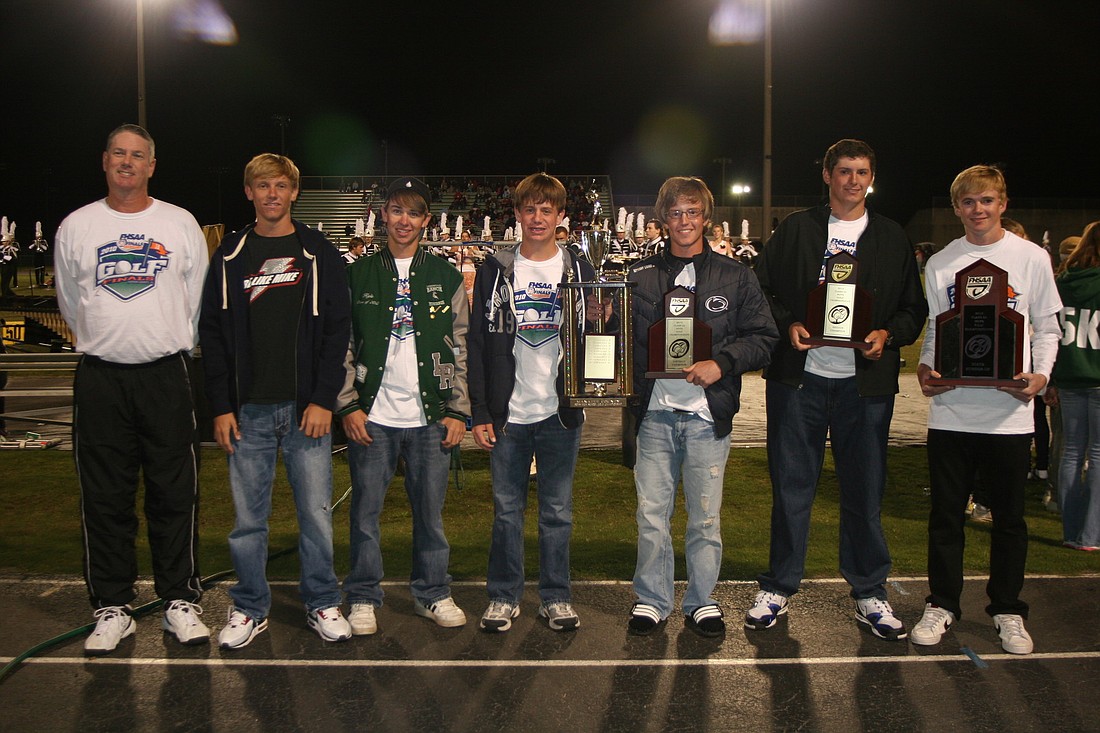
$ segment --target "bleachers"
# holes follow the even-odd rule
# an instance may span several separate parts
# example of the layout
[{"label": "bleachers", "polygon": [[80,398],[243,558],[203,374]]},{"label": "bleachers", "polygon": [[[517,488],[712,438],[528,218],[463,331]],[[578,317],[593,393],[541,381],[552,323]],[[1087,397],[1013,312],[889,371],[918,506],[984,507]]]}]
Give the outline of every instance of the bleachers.
[{"label": "bleachers", "polygon": [[[345,232],[354,230],[355,220],[360,217],[367,220],[369,198],[377,215],[386,181],[384,177],[357,176],[341,177],[302,177],[300,194],[293,208],[293,217],[315,228],[321,222],[330,240],[339,245],[345,245],[350,236]],[[464,227],[480,235],[484,220],[471,221],[468,215],[469,208],[455,211],[452,207],[453,193],[444,191],[439,200],[431,202],[432,226],[438,226],[441,214],[446,211],[448,215],[448,225],[453,231],[458,214],[465,216]],[[558,178],[566,184],[570,181],[597,182],[601,207],[600,220],[607,219],[614,225],[616,216],[609,176],[603,175],[562,175]],[[441,176],[433,175],[422,178],[436,191],[444,180],[457,183],[473,177],[493,188],[522,179],[522,175],[500,176]],[[494,216],[492,223],[494,234],[498,239],[502,236],[503,222]],[[363,191],[372,184],[377,184],[378,195],[373,197]],[[468,199],[468,207],[478,206],[471,194]],[[380,217],[375,226],[381,230]],[[350,191],[353,186],[361,190]]]}]

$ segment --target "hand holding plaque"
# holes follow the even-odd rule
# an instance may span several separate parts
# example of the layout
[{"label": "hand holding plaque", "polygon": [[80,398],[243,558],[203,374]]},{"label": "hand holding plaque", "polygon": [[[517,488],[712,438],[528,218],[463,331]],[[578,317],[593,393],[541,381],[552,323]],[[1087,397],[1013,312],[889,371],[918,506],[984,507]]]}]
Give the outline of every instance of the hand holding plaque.
[{"label": "hand holding plaque", "polygon": [[956,273],[954,308],[936,316],[935,369],[941,376],[927,379],[930,384],[945,386],[1026,386],[1026,380],[1014,379],[1015,375],[1023,371],[1024,316],[1008,306],[1008,273],[984,259],[980,260]]},{"label": "hand holding plaque", "polygon": [[809,293],[807,304],[806,327],[810,334],[809,338],[802,339],[803,343],[818,346],[833,346],[866,350],[873,346],[862,339],[870,333],[871,305],[871,295],[858,284],[858,259],[851,254],[843,251],[828,258],[825,263],[825,281]]},{"label": "hand holding plaque", "polygon": [[664,296],[664,318],[650,326],[648,336],[648,369],[645,374],[645,378],[685,378],[684,369],[699,361],[711,359],[711,327],[695,317],[695,294],[679,285]]}]

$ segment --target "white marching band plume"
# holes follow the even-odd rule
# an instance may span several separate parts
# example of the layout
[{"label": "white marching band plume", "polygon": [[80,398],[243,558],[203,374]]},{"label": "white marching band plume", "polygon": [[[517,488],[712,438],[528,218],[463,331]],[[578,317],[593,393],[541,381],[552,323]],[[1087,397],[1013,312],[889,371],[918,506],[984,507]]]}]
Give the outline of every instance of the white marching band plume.
[{"label": "white marching band plume", "polygon": [[514,241],[514,233],[512,228],[509,227],[504,230],[503,239],[505,241]]},{"label": "white marching band plume", "polygon": [[447,225],[447,212],[443,211],[440,216],[440,234],[445,235],[449,231]]},{"label": "white marching band plume", "polygon": [[634,213],[629,213],[626,219],[625,232],[629,235],[633,230],[633,226],[635,215]]},{"label": "white marching band plume", "polygon": [[455,240],[459,240],[463,231],[464,219],[463,215],[458,215],[456,221]]},{"label": "white marching band plume", "polygon": [[724,238],[728,241],[730,236],[730,227],[728,221],[723,221],[722,226],[724,234]]},{"label": "white marching band plume", "polygon": [[639,212],[637,215],[637,227],[635,233],[635,237],[640,240],[645,237],[645,217],[644,213]]},{"label": "white marching band plume", "polygon": [[621,227],[625,232],[627,224],[627,212],[624,206],[618,209],[618,213],[616,223],[616,231]]},{"label": "white marching band plume", "polygon": [[3,216],[0,220],[0,240],[5,241],[9,240],[11,237],[8,232],[8,220],[6,216]]},{"label": "white marching band plume", "polygon": [[741,239],[747,242],[750,238],[749,233],[749,219],[743,219],[741,223]]},{"label": "white marching band plume", "polygon": [[356,219],[354,231],[354,237],[363,237],[365,233],[365,225],[364,221],[361,217]]},{"label": "white marching band plume", "polygon": [[515,238],[517,242],[522,242],[523,236],[522,225],[517,221],[515,228]]},{"label": "white marching band plume", "polygon": [[317,230],[323,232],[323,222],[318,222],[317,226]]},{"label": "white marching band plume", "polygon": [[368,237],[373,237],[375,232],[375,226],[376,216],[375,212],[371,210],[368,215],[366,224],[365,235]]},{"label": "white marching band plume", "polygon": [[485,216],[484,219],[482,234],[482,241],[492,241],[492,236],[490,224],[491,220],[490,216]]},{"label": "white marching band plume", "polygon": [[43,235],[42,226],[40,221],[36,221],[35,230],[35,238],[31,244],[30,249],[35,252],[46,252],[48,245]]}]

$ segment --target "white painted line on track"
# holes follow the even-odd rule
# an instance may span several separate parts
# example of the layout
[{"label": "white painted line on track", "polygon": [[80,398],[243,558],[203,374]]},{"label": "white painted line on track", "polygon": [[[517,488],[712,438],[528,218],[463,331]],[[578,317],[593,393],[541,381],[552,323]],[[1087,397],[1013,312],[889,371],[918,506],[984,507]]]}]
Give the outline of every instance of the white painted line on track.
[{"label": "white painted line on track", "polygon": [[[854,656],[801,658],[658,659],[550,660],[385,660],[215,659],[116,658],[60,657],[36,657],[25,660],[24,664],[83,665],[87,664],[143,667],[211,667],[354,668],[372,667],[383,668],[557,668],[710,667],[765,667],[799,665],[812,666],[878,664],[915,664],[953,662],[974,664],[965,654],[952,655],[936,655],[869,657]],[[1003,653],[983,655],[982,659],[988,661],[1049,661],[1083,659],[1100,659],[1100,651],[1091,652],[1037,653],[1018,655]],[[13,657],[0,657],[0,663],[8,664]]]}]

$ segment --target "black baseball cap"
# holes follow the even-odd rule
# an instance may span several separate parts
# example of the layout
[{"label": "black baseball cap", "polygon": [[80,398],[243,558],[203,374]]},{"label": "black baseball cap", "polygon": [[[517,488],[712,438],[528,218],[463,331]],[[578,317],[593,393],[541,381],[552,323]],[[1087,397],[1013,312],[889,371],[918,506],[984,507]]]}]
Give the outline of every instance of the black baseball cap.
[{"label": "black baseball cap", "polygon": [[392,181],[387,188],[386,197],[387,202],[400,192],[408,192],[418,194],[424,201],[425,205],[430,207],[431,200],[431,195],[430,190],[424,182],[416,178],[410,177],[402,177]]}]

